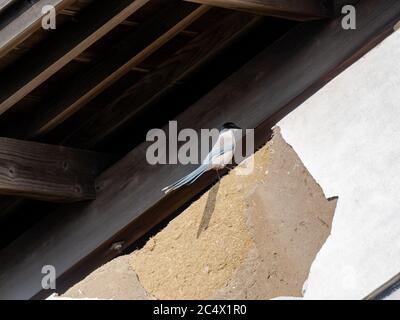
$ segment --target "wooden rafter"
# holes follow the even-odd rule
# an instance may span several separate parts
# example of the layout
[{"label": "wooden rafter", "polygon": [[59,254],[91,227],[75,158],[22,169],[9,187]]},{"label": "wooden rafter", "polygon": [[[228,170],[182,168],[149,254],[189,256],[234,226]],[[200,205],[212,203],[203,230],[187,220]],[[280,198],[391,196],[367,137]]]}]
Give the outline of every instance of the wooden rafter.
[{"label": "wooden rafter", "polygon": [[[96,183],[99,190],[96,200],[87,205],[63,208],[20,237],[0,254],[0,298],[29,298],[49,295],[41,289],[41,267],[49,264],[55,266],[58,276],[62,277],[93,254],[100,262],[115,256],[120,252],[110,250],[111,243],[123,240],[122,249],[145,234],[150,229],[169,215],[211,182],[211,177],[205,177],[190,188],[184,188],[178,192],[165,196],[160,190],[166,185],[188,173],[192,168],[185,166],[152,166],[147,163],[145,156],[148,143],[143,143],[124,158],[97,178]],[[293,108],[390,34],[400,17],[400,2],[396,0],[363,0],[357,8],[358,16],[357,29],[351,32],[342,29],[340,18],[327,22],[301,24],[264,51],[180,115],[177,120],[181,128],[189,127],[194,129],[218,127],[225,121],[233,121],[245,128],[261,127],[283,109]]]},{"label": "wooden rafter", "polygon": [[[52,5],[58,10],[62,10],[73,2],[73,0],[41,0],[31,6],[20,15],[15,16],[11,22],[5,27],[0,30],[0,57],[3,56],[13,48],[24,40],[40,27],[43,15],[41,11],[42,7],[46,5]],[[8,6],[12,4],[12,1],[5,0],[0,5],[0,9]]]},{"label": "wooden rafter", "polygon": [[105,138],[122,127],[149,104],[153,101],[164,95],[178,82],[187,75],[205,63],[241,33],[245,31],[260,20],[259,18],[243,14],[233,13],[219,23],[192,40],[185,46],[169,58],[155,70],[148,74],[141,80],[128,89],[117,99],[104,108],[76,130],[63,143],[75,145],[85,148],[93,148]]},{"label": "wooden rafter", "polygon": [[[0,86],[0,114],[5,112],[32,91],[103,36],[148,2],[149,0],[115,0],[111,1],[95,1],[92,6],[87,8],[80,18],[79,23],[71,27],[62,29],[36,50],[31,56],[20,63],[7,73],[3,74],[1,77],[8,80]],[[31,31],[33,27],[37,27],[41,20],[41,7],[45,4],[52,4],[58,6],[69,4],[70,0],[44,0],[35,4],[32,8],[16,19],[4,29],[0,30],[0,56],[19,42],[26,38],[27,30]],[[30,22],[29,26],[25,26],[27,17]]]},{"label": "wooden rafter", "polygon": [[265,15],[302,21],[319,19],[329,17],[332,13],[326,1],[316,0],[186,0],[192,2],[215,6]]},{"label": "wooden rafter", "polygon": [[136,66],[183,30],[201,16],[208,10],[208,6],[200,6],[179,1],[171,1],[170,4],[156,15],[149,21],[145,23],[134,32],[126,37],[110,51],[108,55],[96,63],[86,72],[82,74],[74,81],[70,84],[66,86],[61,94],[57,95],[56,100],[44,108],[42,112],[37,114],[36,118],[32,120],[32,126],[28,128],[27,137],[34,137],[45,133],[52,129],[76,112],[81,107],[100,93]]},{"label": "wooden rafter", "polygon": [[0,0],[0,12],[9,6],[14,0]]},{"label": "wooden rafter", "polygon": [[110,163],[111,159],[110,157],[97,153],[63,147],[5,138],[0,138],[0,195],[10,195],[42,200],[58,202],[73,202],[94,199],[96,194],[94,181],[96,175]]}]

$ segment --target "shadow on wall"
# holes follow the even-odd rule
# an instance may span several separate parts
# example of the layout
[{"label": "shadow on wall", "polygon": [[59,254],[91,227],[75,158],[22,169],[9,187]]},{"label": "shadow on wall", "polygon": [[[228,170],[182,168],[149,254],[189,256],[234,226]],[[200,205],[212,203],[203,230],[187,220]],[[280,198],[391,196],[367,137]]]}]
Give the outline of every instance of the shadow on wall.
[{"label": "shadow on wall", "polygon": [[[293,149],[281,137],[279,130],[275,130],[273,138],[254,155],[255,169],[250,176],[239,176],[234,168],[208,191],[190,205],[163,229],[148,240],[144,247],[103,267],[64,294],[69,297],[81,297],[116,299],[146,299],[150,297],[158,299],[268,299],[283,296],[301,297],[304,284],[308,277],[311,265],[330,233],[337,198],[327,200],[321,188],[304,166]],[[126,284],[128,278],[135,284],[134,289]],[[105,277],[116,281],[101,281]]]}]

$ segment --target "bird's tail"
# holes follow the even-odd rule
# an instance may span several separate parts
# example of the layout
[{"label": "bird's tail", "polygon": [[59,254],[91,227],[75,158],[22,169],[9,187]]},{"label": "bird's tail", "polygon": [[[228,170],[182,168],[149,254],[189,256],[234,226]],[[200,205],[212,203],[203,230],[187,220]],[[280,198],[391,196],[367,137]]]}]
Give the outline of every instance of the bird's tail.
[{"label": "bird's tail", "polygon": [[162,189],[166,194],[170,192],[179,188],[184,185],[190,185],[196,181],[201,175],[207,171],[208,171],[208,166],[203,164],[198,168],[186,176],[180,179],[174,183]]}]

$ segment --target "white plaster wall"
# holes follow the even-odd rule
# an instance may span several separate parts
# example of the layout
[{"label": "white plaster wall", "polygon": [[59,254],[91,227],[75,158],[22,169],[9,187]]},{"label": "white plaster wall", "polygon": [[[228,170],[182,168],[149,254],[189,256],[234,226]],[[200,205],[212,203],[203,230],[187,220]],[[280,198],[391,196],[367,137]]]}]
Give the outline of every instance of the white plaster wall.
[{"label": "white plaster wall", "polygon": [[294,148],[309,170],[325,191],[327,197],[339,196],[338,205],[334,219],[332,233],[313,264],[309,278],[305,299],[361,299],[400,272],[400,31],[397,31],[376,48],[332,81],[279,123],[284,137]]}]

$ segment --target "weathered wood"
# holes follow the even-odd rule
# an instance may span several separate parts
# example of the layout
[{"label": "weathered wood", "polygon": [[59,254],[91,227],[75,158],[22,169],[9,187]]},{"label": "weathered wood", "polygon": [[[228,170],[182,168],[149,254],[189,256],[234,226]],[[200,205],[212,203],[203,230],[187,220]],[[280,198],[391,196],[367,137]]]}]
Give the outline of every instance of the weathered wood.
[{"label": "weathered wood", "polygon": [[200,6],[179,1],[175,1],[167,0],[171,3],[156,15],[149,21],[145,23],[134,32],[126,37],[110,51],[108,55],[91,67],[88,71],[81,75],[74,81],[65,87],[61,93],[57,95],[56,101],[45,107],[32,121],[32,125],[28,130],[27,137],[33,137],[45,133],[52,129],[77,111],[82,106],[124,75],[176,35],[201,16],[208,10],[208,6]]},{"label": "weathered wood", "polygon": [[[42,7],[46,5],[52,5],[58,10],[62,10],[72,3],[75,0],[41,0],[32,5],[20,15],[17,11],[14,16],[9,18],[14,19],[6,26],[0,29],[0,57],[5,55],[9,51],[28,37],[41,26],[41,22],[43,15],[41,12]],[[6,8],[7,6],[12,4],[11,1],[3,1],[3,8]],[[29,4],[26,0],[26,5],[30,5]]]},{"label": "weathered wood", "polygon": [[319,19],[329,17],[332,13],[326,1],[316,0],[186,0],[192,2],[215,6],[265,15],[302,21]]},{"label": "weathered wood", "polygon": [[[49,264],[55,266],[59,279],[91,256],[101,261],[116,256],[119,252],[110,250],[110,245],[117,241],[123,241],[123,249],[171,214],[210,183],[210,176],[205,176],[189,188],[183,188],[177,192],[165,196],[160,189],[186,174],[194,168],[187,166],[149,165],[144,157],[149,143],[143,143],[123,159],[101,175],[96,182],[98,189],[97,199],[89,204],[72,208],[64,208],[24,234],[0,254],[0,299],[11,298],[23,299],[48,295],[41,287],[41,267]],[[180,115],[177,120],[180,128],[190,127],[195,129],[217,127],[227,121],[232,121],[244,128],[261,128],[280,110],[294,107],[391,33],[400,16],[400,2],[396,0],[364,0],[359,4],[357,29],[350,32],[341,28],[341,19],[301,24],[264,51]]]},{"label": "weathered wood", "polygon": [[[92,6],[86,8],[85,13],[80,16],[78,24],[58,30],[54,36],[33,52],[29,58],[25,59],[1,76],[2,82],[0,89],[0,114],[5,112],[77,56],[123,21],[149,1],[149,0],[116,0],[112,1],[95,1]],[[29,32],[41,22],[41,9],[44,4],[52,4],[58,7],[70,2],[65,0],[43,0],[36,4],[19,18],[14,21],[0,32],[0,56],[19,41],[23,40]],[[25,24],[25,19],[29,19],[29,26]]]},{"label": "weathered wood", "polygon": [[211,57],[215,55],[240,33],[245,31],[261,19],[241,13],[232,13],[232,14],[205,32],[194,39],[181,49],[169,58],[160,66],[155,70],[147,75],[140,81],[129,88],[115,101],[103,108],[79,128],[72,133],[64,142],[68,145],[78,146],[82,148],[93,148],[106,137],[112,134],[122,127],[149,104],[167,93],[174,85],[188,74],[192,72],[208,61]]},{"label": "weathered wood", "polygon": [[95,175],[109,163],[110,159],[102,154],[63,147],[5,138],[0,138],[0,195],[9,195],[56,202],[70,202],[81,201],[95,198],[96,193],[95,188]]},{"label": "weathered wood", "polygon": [[14,1],[16,0],[1,0],[0,3],[0,12],[6,8]]}]

